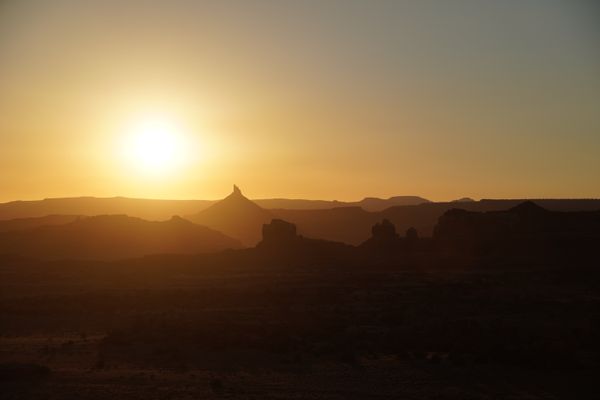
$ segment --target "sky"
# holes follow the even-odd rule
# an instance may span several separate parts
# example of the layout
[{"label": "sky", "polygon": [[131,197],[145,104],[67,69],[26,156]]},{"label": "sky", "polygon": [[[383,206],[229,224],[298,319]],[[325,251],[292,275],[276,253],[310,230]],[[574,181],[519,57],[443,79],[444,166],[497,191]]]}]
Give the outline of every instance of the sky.
[{"label": "sky", "polygon": [[437,201],[461,198],[600,198],[600,5],[592,0],[465,0],[441,1],[329,0],[283,1],[0,0],[0,201],[78,196],[213,199],[225,197],[234,182],[251,198],[281,197],[356,200],[368,196],[418,195]]}]

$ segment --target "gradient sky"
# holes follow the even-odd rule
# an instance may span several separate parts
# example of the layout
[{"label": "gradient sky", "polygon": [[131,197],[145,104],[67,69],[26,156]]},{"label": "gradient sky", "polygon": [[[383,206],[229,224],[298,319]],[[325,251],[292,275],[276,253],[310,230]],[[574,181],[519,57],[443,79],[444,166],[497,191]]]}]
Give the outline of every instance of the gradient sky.
[{"label": "gradient sky", "polygon": [[[593,0],[352,1],[348,0],[266,1],[0,0],[0,201],[86,195],[173,198],[221,198],[235,182],[251,197],[293,197],[353,200],[366,196],[419,195],[438,201],[467,196],[478,198],[537,197],[600,197],[600,9]],[[168,115],[190,139],[186,149],[196,156],[171,173],[158,176],[143,175],[123,162],[119,148],[128,125],[140,115]]]}]

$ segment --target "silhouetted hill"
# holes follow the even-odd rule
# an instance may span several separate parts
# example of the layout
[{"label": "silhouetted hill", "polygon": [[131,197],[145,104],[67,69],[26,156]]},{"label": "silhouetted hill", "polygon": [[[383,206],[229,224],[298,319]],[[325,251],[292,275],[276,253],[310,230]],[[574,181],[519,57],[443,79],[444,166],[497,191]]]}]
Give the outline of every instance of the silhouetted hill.
[{"label": "silhouetted hill", "polygon": [[531,258],[537,260],[551,258],[575,259],[589,257],[595,250],[596,245],[600,242],[600,211],[586,211],[572,212],[550,211],[531,201],[526,201],[507,210],[482,212],[453,209],[446,211],[440,218],[434,232],[434,239],[441,249],[465,255],[491,255],[504,258],[511,257],[523,263]]},{"label": "silhouetted hill", "polygon": [[134,257],[152,254],[175,253],[188,254],[219,251],[224,249],[241,247],[240,242],[219,232],[177,217],[161,222],[152,222],[122,215],[107,215],[92,217],[84,217],[63,225],[47,225],[29,229],[0,233],[0,253],[16,254],[44,259],[68,259],[109,260]]},{"label": "silhouetted hill", "polygon": [[46,225],[60,225],[69,223],[77,220],[81,216],[73,215],[49,215],[42,217],[24,218],[20,218],[8,220],[0,220],[0,232],[29,229]]},{"label": "silhouetted hill", "polygon": [[269,222],[273,217],[272,213],[262,208],[244,196],[241,192],[238,187],[234,185],[232,193],[224,199],[212,205],[208,208],[188,217],[193,222],[210,227],[240,240],[246,245],[255,245],[261,238],[261,228],[263,224]]},{"label": "silhouetted hill", "polygon": [[0,203],[0,220],[22,218],[41,217],[49,215],[84,215],[88,216],[121,214],[151,220],[165,220],[174,215],[187,215],[207,207],[215,202],[206,200],[174,200],[140,199],[119,197],[107,198],[85,197],[75,198],[58,198],[30,201],[16,201],[5,203]]}]

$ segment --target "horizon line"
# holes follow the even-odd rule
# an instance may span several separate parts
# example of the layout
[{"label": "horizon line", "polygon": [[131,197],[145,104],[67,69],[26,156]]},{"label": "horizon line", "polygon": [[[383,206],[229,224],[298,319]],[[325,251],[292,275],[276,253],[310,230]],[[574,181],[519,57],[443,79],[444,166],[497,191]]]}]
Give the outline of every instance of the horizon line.
[{"label": "horizon line", "polygon": [[[417,195],[395,195],[388,197],[384,197],[366,196],[359,200],[344,200],[316,198],[284,197],[272,197],[248,198],[253,201],[276,200],[318,201],[346,203],[355,203],[369,199],[389,200],[396,197],[419,197],[427,201],[423,203],[448,203],[457,202],[464,198],[469,198],[476,202],[486,201],[519,200],[600,200],[600,197],[487,197],[475,198],[466,196],[451,200],[433,200]],[[33,202],[51,200],[90,199],[104,200],[117,199],[157,201],[194,201],[217,202],[228,196],[214,199],[188,198],[171,198],[149,197],[131,197],[119,195],[109,196],[79,195],[78,196],[67,196],[5,200],[0,200],[0,204],[5,204],[23,202]]]}]

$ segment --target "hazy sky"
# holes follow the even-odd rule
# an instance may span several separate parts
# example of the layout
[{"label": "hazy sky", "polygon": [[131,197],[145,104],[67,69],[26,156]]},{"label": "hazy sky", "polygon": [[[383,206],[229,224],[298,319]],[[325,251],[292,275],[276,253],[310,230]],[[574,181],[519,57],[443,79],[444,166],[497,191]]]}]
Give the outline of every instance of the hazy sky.
[{"label": "hazy sky", "polygon": [[[534,197],[600,197],[600,8],[594,0],[421,1],[345,0],[268,1],[0,0],[0,201],[84,195],[177,198],[217,198],[225,196],[235,182],[251,197],[296,197],[350,200],[370,196],[413,194],[439,200],[468,196],[479,198]],[[185,160],[165,173],[144,172],[125,160],[123,147],[134,126],[157,115],[167,119],[185,147]]]}]

